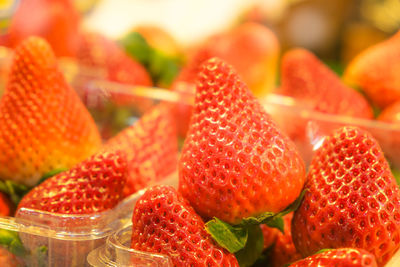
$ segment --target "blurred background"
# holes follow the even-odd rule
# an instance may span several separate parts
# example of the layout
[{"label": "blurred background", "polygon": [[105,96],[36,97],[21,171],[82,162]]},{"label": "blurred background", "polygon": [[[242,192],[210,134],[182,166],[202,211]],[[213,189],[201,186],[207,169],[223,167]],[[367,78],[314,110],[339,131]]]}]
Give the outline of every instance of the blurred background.
[{"label": "blurred background", "polygon": [[[345,64],[361,50],[392,35],[400,27],[400,0],[339,0],[335,1],[309,0],[196,0],[189,1],[176,0],[74,0],[73,3],[81,15],[83,26],[88,29],[99,32],[113,39],[119,39],[136,27],[142,25],[154,25],[160,27],[167,32],[182,46],[189,46],[210,35],[228,28],[245,21],[256,21],[266,25],[275,32],[279,39],[282,51],[298,46],[306,48],[312,51],[325,61],[338,65]],[[0,0],[1,27],[3,35],[6,35],[12,16],[21,5],[22,0]],[[33,11],[24,15],[29,22],[26,27],[32,26],[33,22],[31,18]],[[43,0],[35,0],[38,9]]]}]

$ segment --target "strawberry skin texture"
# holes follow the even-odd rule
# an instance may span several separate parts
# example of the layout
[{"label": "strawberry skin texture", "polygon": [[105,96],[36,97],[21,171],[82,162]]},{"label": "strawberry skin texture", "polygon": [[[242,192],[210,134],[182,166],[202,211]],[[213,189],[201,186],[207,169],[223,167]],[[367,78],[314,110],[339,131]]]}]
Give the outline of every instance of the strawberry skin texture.
[{"label": "strawberry skin texture", "polygon": [[101,34],[88,32],[82,32],[80,39],[80,43],[77,55],[77,58],[80,63],[86,66],[92,67],[103,68],[106,72],[106,77],[108,80],[125,84],[151,86],[152,82],[150,76],[144,67],[139,63],[129,56],[114,42]]},{"label": "strawberry skin texture", "polygon": [[329,250],[328,251],[311,256],[304,259],[296,262],[288,267],[329,267],[333,266],[338,267],[376,267],[378,266],[374,257],[372,254],[362,249],[346,248],[339,249]]},{"label": "strawberry skin texture", "polygon": [[0,100],[0,152],[0,178],[10,180],[32,186],[45,174],[55,169],[70,168],[76,164],[94,153],[100,148],[101,140],[97,127],[89,113],[74,90],[67,84],[57,66],[55,57],[49,45],[43,39],[36,37],[29,37],[16,48],[7,85],[4,94]]},{"label": "strawberry skin texture", "polygon": [[176,122],[171,109],[168,104],[159,104],[143,115],[140,120],[133,125],[124,130],[104,144],[106,148],[117,147],[126,152],[128,160],[128,175],[127,182],[124,189],[124,194],[129,195],[152,184],[165,178],[177,169],[178,155],[178,148],[176,126]]},{"label": "strawberry skin texture", "polygon": [[324,248],[354,247],[364,249],[374,254],[379,265],[382,266],[387,262],[400,246],[400,192],[381,149],[375,139],[368,133],[356,127],[344,127],[337,130],[325,139],[324,143],[317,151],[310,166],[305,187],[306,193],[301,205],[294,215],[292,223],[292,234],[294,243],[299,252],[304,256],[308,256]]},{"label": "strawberry skin texture", "polygon": [[400,44],[400,31],[399,31],[390,38],[363,51],[350,62],[347,67],[344,74],[344,81],[351,85],[356,86],[363,90],[372,101],[381,108],[383,108],[395,102],[400,100],[400,77],[398,74],[400,71],[400,52],[398,48]]},{"label": "strawberry skin texture", "polygon": [[[270,263],[272,267],[280,267],[298,260],[302,259],[302,255],[296,249],[292,239],[291,228],[291,222],[293,217],[293,213],[290,213],[284,217],[284,233],[278,232],[274,246],[271,253],[271,258]],[[272,228],[268,228],[273,231],[277,229]]]},{"label": "strawberry skin texture", "polygon": [[8,30],[8,45],[14,48],[25,39],[32,35],[39,36],[47,40],[52,47],[57,57],[64,56],[74,56],[78,46],[78,34],[80,22],[80,14],[75,8],[72,1],[68,0],[25,0],[20,2],[19,6],[12,18],[11,24]]},{"label": "strawberry skin texture", "polygon": [[333,114],[337,114],[360,118],[373,119],[373,114],[372,109],[364,97],[359,93],[343,84],[340,80],[338,76],[321,62],[316,56],[304,49],[293,49],[285,54],[282,60],[281,80],[282,84],[280,90],[282,94],[295,98],[300,104],[319,112]]},{"label": "strawberry skin texture", "polygon": [[292,142],[280,132],[276,125],[231,66],[219,59],[213,58],[204,63],[199,74],[194,111],[179,163],[179,190],[201,216],[208,218],[215,216],[229,223],[238,223],[243,218],[259,214],[267,211],[276,212],[280,211],[293,202],[300,193],[305,180],[305,169],[304,164]]},{"label": "strawberry skin texture", "polygon": [[204,223],[200,216],[195,212],[185,198],[171,186],[156,186],[147,190],[143,196],[138,201],[133,212],[132,223],[132,230],[131,247],[137,250],[164,254],[169,256],[175,266],[239,266],[235,256],[217,245],[206,231]]},{"label": "strawberry skin texture", "polygon": [[112,208],[120,202],[124,197],[122,191],[126,181],[127,168],[126,155],[120,151],[102,151],[92,156],[86,160],[80,163],[70,170],[59,174],[48,179],[39,185],[33,188],[20,202],[17,209],[28,208],[45,211],[64,214],[89,214],[104,211]]}]

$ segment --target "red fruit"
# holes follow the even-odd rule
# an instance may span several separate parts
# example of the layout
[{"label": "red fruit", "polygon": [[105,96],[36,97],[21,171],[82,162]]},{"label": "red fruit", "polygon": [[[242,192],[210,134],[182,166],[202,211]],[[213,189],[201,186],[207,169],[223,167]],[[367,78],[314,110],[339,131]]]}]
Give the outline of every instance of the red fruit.
[{"label": "red fruit", "polygon": [[127,182],[124,189],[124,194],[129,195],[165,178],[177,169],[178,153],[178,149],[176,127],[176,121],[169,106],[165,104],[160,104],[144,114],[140,120],[111,139],[106,144],[106,148],[116,146],[125,151],[128,157],[128,175]]},{"label": "red fruit", "polygon": [[0,192],[0,216],[10,216],[13,212],[13,208],[10,200],[4,193]]},{"label": "red fruit", "polygon": [[70,170],[59,174],[48,179],[39,185],[33,188],[19,203],[18,210],[22,208],[28,208],[57,213],[66,214],[88,214],[101,212],[112,208],[120,202],[124,197],[122,191],[126,181],[127,166],[126,157],[119,151],[111,151],[106,152],[101,152],[80,163]]},{"label": "red fruit", "polygon": [[338,267],[376,267],[377,265],[375,258],[372,254],[362,249],[346,248],[339,249],[335,249],[326,251],[306,258],[302,260],[296,262],[288,267],[329,267],[333,266]]},{"label": "red fruit", "polygon": [[378,117],[377,119],[381,121],[392,123],[400,123],[400,101],[398,101],[384,109]]},{"label": "red fruit", "polygon": [[143,196],[138,200],[133,213],[131,247],[137,250],[164,254],[169,256],[175,266],[239,266],[236,257],[217,245],[206,231],[204,223],[200,216],[196,214],[193,209],[180,193],[170,186],[156,186],[147,190]]},{"label": "red fruit", "polygon": [[22,259],[21,259],[17,257],[6,249],[2,247],[0,247],[0,266],[7,267],[18,267],[25,266],[25,264]]},{"label": "red fruit", "polygon": [[24,0],[19,3],[19,6],[12,18],[10,26],[8,30],[8,45],[15,48],[19,43],[30,36],[34,35],[39,36],[47,40],[52,47],[57,56],[74,56],[78,46],[78,34],[80,22],[80,15],[70,0]]},{"label": "red fruit", "polygon": [[[301,254],[297,250],[294,245],[292,238],[291,229],[291,224],[293,213],[290,213],[284,217],[284,233],[278,232],[275,244],[271,252],[271,256],[270,263],[272,267],[279,267],[284,266],[298,260],[302,258]],[[277,229],[272,228],[268,228],[272,231],[274,231]]]},{"label": "red fruit", "polygon": [[260,214],[267,211],[276,212],[281,211],[296,199],[302,189],[305,179],[305,167],[293,143],[285,136],[279,130],[260,104],[247,87],[240,79],[232,67],[218,59],[214,58],[204,63],[199,74],[194,112],[188,134],[186,138],[179,163],[179,189],[183,196],[187,198],[196,211],[203,217],[208,218],[215,216],[229,223],[238,223],[242,218]]},{"label": "red fruit", "polygon": [[400,192],[386,160],[376,140],[368,133],[356,127],[344,127],[337,130],[325,139],[323,144],[317,151],[310,166],[305,187],[306,193],[301,205],[294,215],[292,223],[292,231],[293,241],[297,249],[304,256],[308,256],[324,248],[332,248],[349,247],[362,248],[374,254],[379,265],[382,266],[387,262],[400,246]]},{"label": "red fruit", "polygon": [[264,224],[262,224],[260,225],[261,231],[262,229],[264,243],[263,250],[265,250],[271,247],[275,243],[279,230],[276,228],[271,228]]},{"label": "red fruit", "polygon": [[281,82],[281,93],[294,98],[302,105],[313,110],[324,113],[344,115],[354,117],[372,119],[373,115],[371,107],[362,95],[351,88],[345,86],[335,74],[311,53],[303,49],[295,49],[286,53],[282,59]]},{"label": "red fruit", "polygon": [[400,31],[390,38],[363,51],[350,62],[345,70],[344,79],[347,83],[357,86],[362,89],[371,100],[377,105],[382,108],[386,107],[391,104],[400,100],[400,76],[398,75],[400,68],[400,51],[398,48],[400,44]]},{"label": "red fruit", "polygon": [[79,49],[77,54],[77,58],[80,63],[86,66],[99,68],[103,68],[106,73],[106,78],[111,81],[126,84],[136,85],[151,86],[152,84],[151,78],[145,68],[139,63],[125,53],[116,43],[102,35],[94,33],[85,32],[81,34],[81,39]]},{"label": "red fruit", "polygon": [[56,59],[50,47],[45,40],[37,37],[29,37],[16,48],[7,85],[4,94],[0,100],[0,178],[11,180],[31,186],[35,185],[43,175],[57,169],[68,169],[96,152],[101,144],[99,132],[92,118],[74,90],[67,84],[57,65]]}]

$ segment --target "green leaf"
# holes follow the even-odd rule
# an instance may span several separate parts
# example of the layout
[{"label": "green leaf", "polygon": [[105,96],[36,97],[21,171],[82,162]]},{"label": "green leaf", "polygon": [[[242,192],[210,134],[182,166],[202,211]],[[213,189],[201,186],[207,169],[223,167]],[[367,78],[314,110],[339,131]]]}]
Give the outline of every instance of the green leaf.
[{"label": "green leaf", "polygon": [[45,174],[41,177],[39,181],[36,185],[36,186],[39,185],[49,178],[56,175],[60,173],[69,170],[66,168],[58,168],[60,169],[56,169],[49,172]]},{"label": "green leaf", "polygon": [[19,202],[22,198],[30,189],[30,188],[24,185],[16,183],[10,180],[1,181],[0,179],[0,191],[4,193],[9,196],[12,202],[17,206]]},{"label": "green leaf", "polygon": [[314,255],[323,253],[327,251],[334,250],[331,248],[324,248],[326,249],[322,249],[318,251],[315,253],[314,254]]},{"label": "green leaf", "polygon": [[12,253],[17,256],[24,256],[26,253],[27,255],[27,251],[24,247],[21,240],[20,239],[17,232],[3,229],[0,229],[0,245],[1,245],[7,249]]},{"label": "green leaf", "polygon": [[305,194],[306,190],[303,190],[298,198],[284,210],[278,213],[268,212],[266,212],[254,217],[249,217],[245,218],[241,221],[239,225],[244,226],[252,225],[267,224],[268,226],[277,228],[283,232],[283,221],[276,219],[282,217],[293,211],[297,210],[300,205]]},{"label": "green leaf", "polygon": [[148,71],[152,79],[155,84],[164,87],[168,87],[172,82],[179,72],[180,68],[180,58],[176,57],[167,56],[162,52],[157,50],[150,46],[140,33],[136,32],[132,32],[127,35],[120,41],[120,45],[124,48],[128,55],[129,55],[141,63]]},{"label": "green leaf", "polygon": [[273,217],[271,220],[267,221],[266,225],[272,228],[276,228],[280,230],[283,234],[284,232],[284,221],[282,217]]},{"label": "green leaf", "polygon": [[146,66],[149,62],[150,54],[153,53],[153,50],[149,45],[142,35],[137,32],[132,32],[127,35],[120,41],[120,45],[123,47],[128,54],[137,60],[142,64]]},{"label": "green leaf", "polygon": [[248,228],[238,227],[232,226],[215,217],[205,224],[206,230],[220,246],[228,250],[229,252],[234,253],[244,248],[248,237]]},{"label": "green leaf", "polygon": [[259,259],[262,254],[264,243],[263,234],[261,229],[259,225],[255,225],[247,228],[248,230],[248,236],[246,244],[244,248],[235,253],[235,255],[241,267],[246,267],[251,266]]}]

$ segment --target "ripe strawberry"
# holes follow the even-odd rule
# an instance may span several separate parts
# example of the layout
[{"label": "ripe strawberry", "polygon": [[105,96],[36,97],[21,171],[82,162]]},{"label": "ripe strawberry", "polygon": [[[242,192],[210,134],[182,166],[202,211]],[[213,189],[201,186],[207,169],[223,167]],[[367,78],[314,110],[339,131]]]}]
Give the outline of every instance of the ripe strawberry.
[{"label": "ripe strawberry", "polygon": [[[374,136],[379,142],[381,146],[383,151],[385,152],[385,156],[392,165],[399,167],[400,165],[400,157],[398,156],[400,152],[400,137],[398,133],[398,130],[394,128],[391,130],[387,127],[383,129],[377,128],[372,128]],[[391,123],[395,125],[400,125],[400,101],[398,101],[386,107],[380,114],[377,118],[377,120],[388,123]]]},{"label": "ripe strawberry", "polygon": [[274,212],[281,211],[296,199],[302,189],[305,179],[305,167],[293,143],[285,136],[279,130],[260,104],[247,87],[241,80],[233,68],[219,59],[215,58],[204,63],[199,74],[194,112],[188,134],[186,138],[179,163],[179,189],[183,196],[187,198],[196,211],[203,217],[208,218],[215,216],[229,223],[239,223],[242,218],[260,214],[267,211]]},{"label": "ripe strawberry", "polygon": [[78,49],[77,58],[80,63],[89,67],[103,68],[106,73],[106,77],[108,80],[125,84],[151,86],[152,84],[151,79],[146,69],[132,58],[127,55],[116,43],[102,35],[97,33],[83,32],[81,36],[80,44]]},{"label": "ripe strawberry", "polygon": [[73,56],[76,52],[78,44],[78,34],[80,22],[80,15],[70,0],[25,0],[20,2],[19,6],[12,18],[10,26],[8,30],[8,36],[7,45],[11,47],[16,47],[22,41],[28,37],[34,35],[39,36],[47,40],[52,47],[56,56]]},{"label": "ripe strawberry", "polygon": [[276,228],[271,228],[264,224],[261,224],[260,227],[262,231],[263,235],[264,244],[263,246],[263,250],[266,250],[272,246],[275,242],[276,241],[279,230]]},{"label": "ripe strawberry", "polygon": [[0,192],[0,216],[10,216],[13,212],[13,207],[11,202],[9,198],[4,193]]},{"label": "ripe strawberry", "polygon": [[[274,247],[271,252],[270,263],[272,267],[280,267],[298,260],[302,258],[301,254],[297,251],[295,247],[292,239],[291,228],[291,224],[293,213],[290,213],[284,217],[284,233],[278,232]],[[271,231],[275,231],[278,229],[272,228],[267,228]]]},{"label": "ripe strawberry", "polygon": [[4,94],[0,100],[0,152],[0,178],[11,180],[31,186],[37,183],[43,175],[56,169],[70,168],[95,152],[100,147],[101,141],[99,133],[93,120],[74,90],[67,84],[57,65],[55,56],[46,41],[37,37],[29,37],[16,48],[8,82]]},{"label": "ripe strawberry", "polygon": [[377,119],[381,121],[392,123],[399,123],[400,121],[400,101],[396,102],[384,109],[380,114]]},{"label": "ripe strawberry", "polygon": [[344,79],[348,84],[356,86],[362,89],[371,100],[377,105],[382,108],[386,107],[391,104],[400,100],[400,78],[398,74],[400,67],[400,52],[398,48],[400,44],[400,30],[394,36],[363,51],[350,62],[347,67],[344,74]]},{"label": "ripe strawberry", "polygon": [[362,249],[346,248],[339,249],[335,249],[326,251],[306,258],[298,261],[288,267],[328,267],[332,266],[339,267],[376,267],[377,265],[375,258],[372,254]]},{"label": "ripe strawberry", "polygon": [[340,79],[327,67],[321,62],[311,53],[303,49],[295,49],[286,53],[282,59],[281,82],[281,86],[280,90],[282,94],[295,98],[301,104],[313,110],[324,113],[337,114],[368,119],[372,119],[373,115],[371,107],[361,94],[341,83]]},{"label": "ripe strawberry", "polygon": [[137,202],[133,213],[132,222],[132,230],[131,247],[137,250],[164,254],[169,256],[174,266],[239,266],[235,256],[217,245],[205,230],[203,221],[199,215],[197,215],[185,198],[171,186],[156,186],[147,190],[143,196]]},{"label": "ripe strawberry", "polygon": [[300,253],[305,256],[311,255],[321,249],[326,248],[354,247],[365,249],[375,255],[377,261],[380,266],[385,264],[400,246],[400,191],[378,144],[374,138],[367,132],[355,127],[344,127],[337,130],[325,139],[324,143],[317,151],[309,168],[305,189],[306,193],[301,205],[294,215],[292,223],[292,230],[293,242]]},{"label": "ripe strawberry", "polygon": [[102,151],[90,157],[77,165],[68,171],[60,173],[48,179],[31,190],[21,201],[18,206],[17,212],[22,208],[30,208],[45,211],[64,214],[88,214],[100,212],[112,208],[123,199],[123,195],[122,191],[126,181],[127,164],[125,155],[119,151]]},{"label": "ripe strawberry", "polygon": [[4,248],[0,246],[0,266],[7,267],[18,267],[25,266],[25,265],[24,261],[13,254],[5,248]]},{"label": "ripe strawberry", "polygon": [[143,117],[133,125],[124,130],[107,142],[105,146],[110,147],[117,146],[126,152],[128,157],[128,175],[127,182],[124,189],[124,194],[129,195],[154,183],[161,180],[176,170],[178,158],[178,149],[176,127],[176,122],[171,110],[167,104],[159,104],[143,115]]}]

